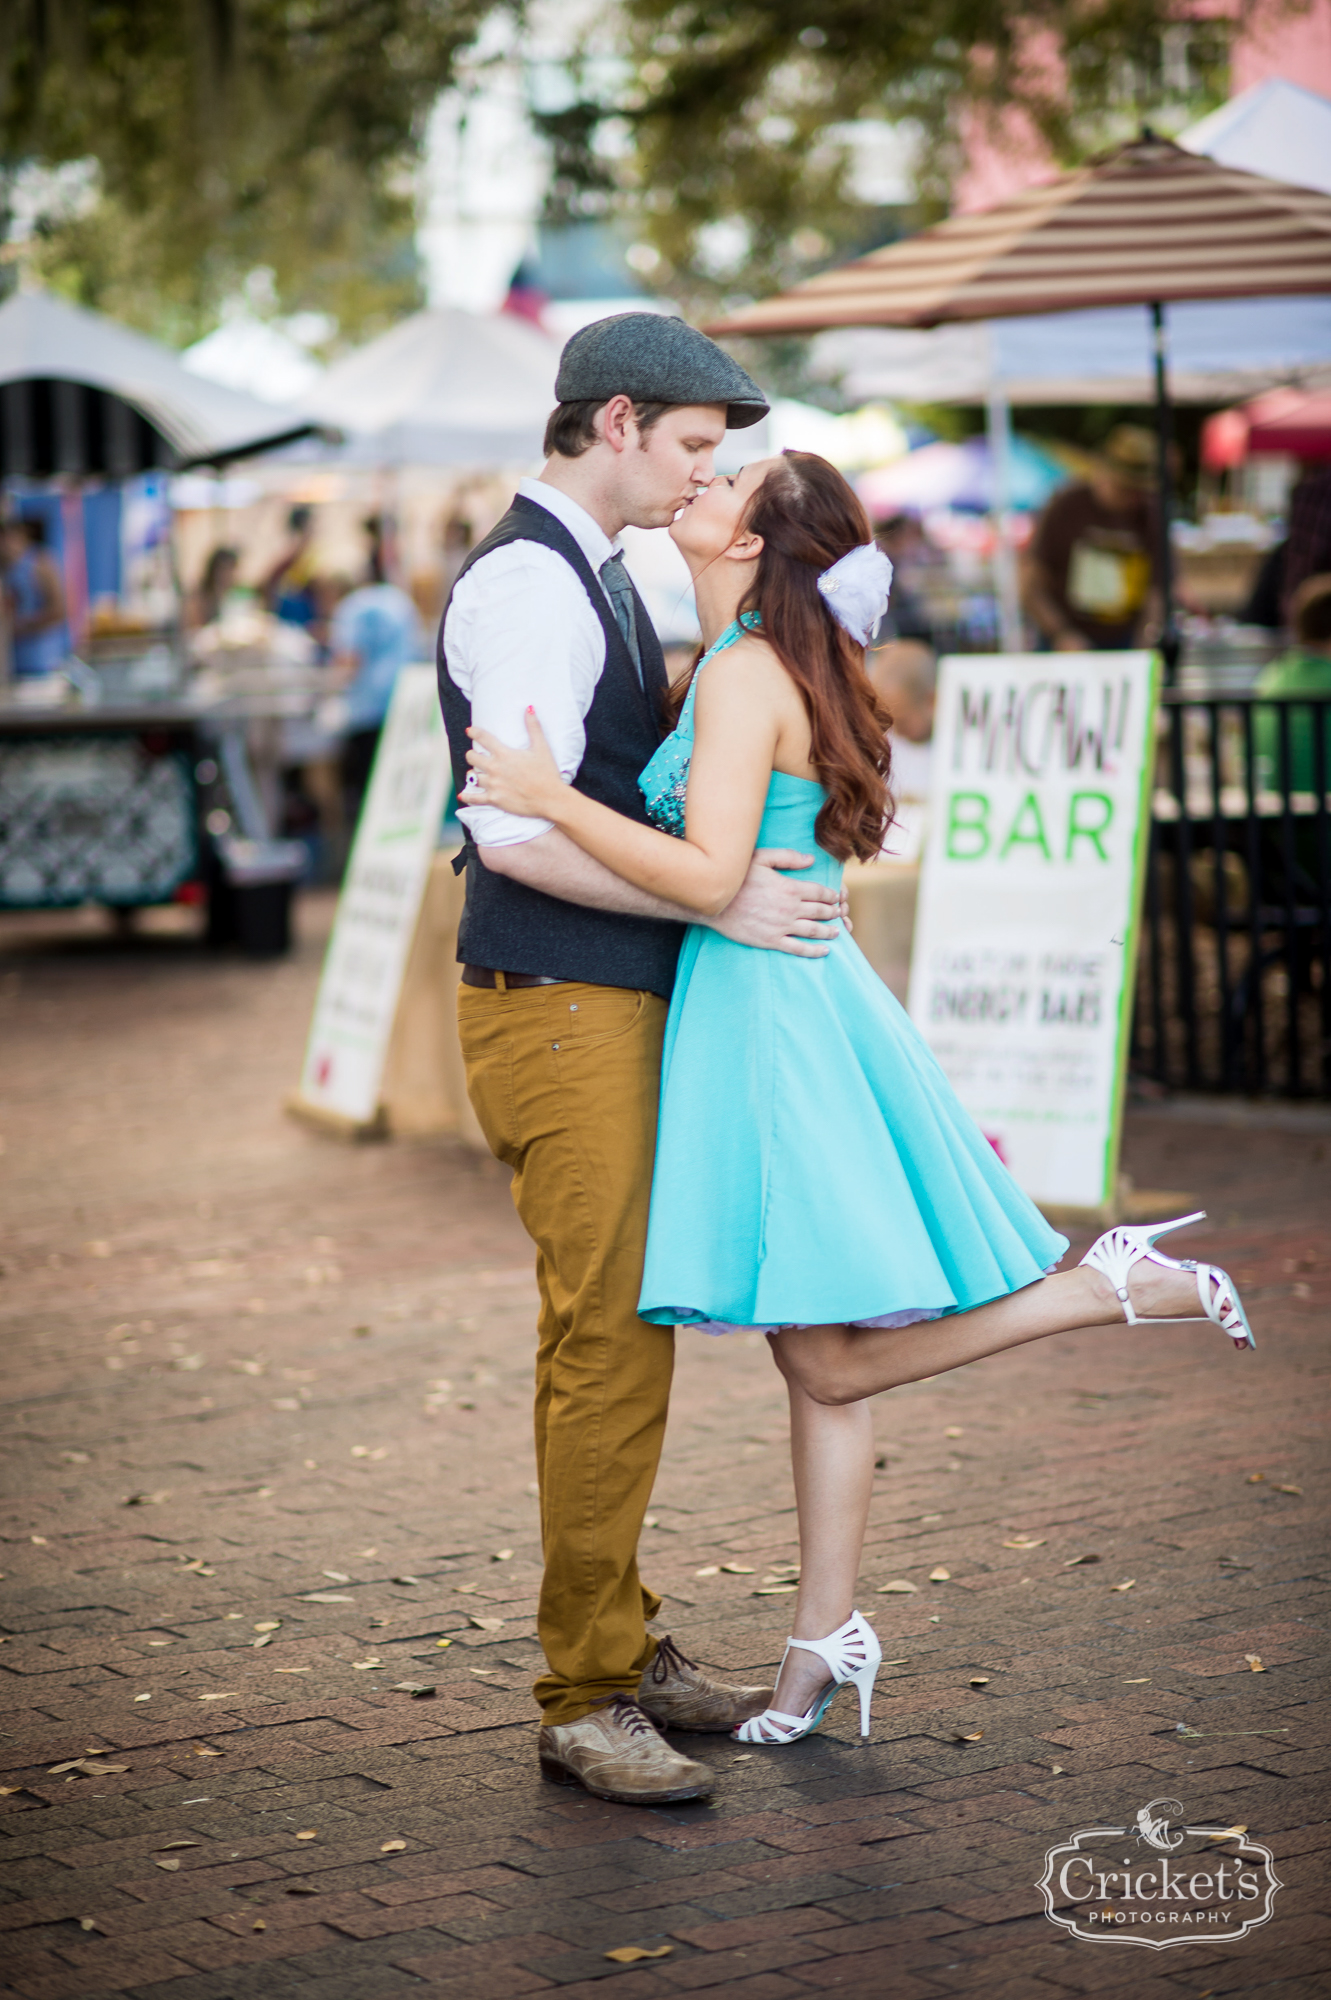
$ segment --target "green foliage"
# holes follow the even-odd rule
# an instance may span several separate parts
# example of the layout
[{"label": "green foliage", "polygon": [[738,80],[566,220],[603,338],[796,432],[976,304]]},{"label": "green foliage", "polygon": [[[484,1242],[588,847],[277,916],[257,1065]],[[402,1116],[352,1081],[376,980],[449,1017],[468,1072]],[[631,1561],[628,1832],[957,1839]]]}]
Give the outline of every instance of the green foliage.
[{"label": "green foliage", "polygon": [[0,173],[11,185],[22,167],[94,159],[100,171],[100,199],[87,213],[43,222],[28,254],[38,275],[67,294],[174,339],[187,339],[215,323],[219,307],[255,266],[271,269],[281,311],[312,307],[335,314],[346,333],[370,333],[417,302],[410,175],[427,113],[493,0],[39,0],[5,0],[5,36],[0,42]]},{"label": "green foliage", "polygon": [[[623,0],[638,87],[626,108],[634,123],[636,195],[652,240],[668,261],[675,289],[699,307],[741,290],[761,295],[945,213],[967,125],[1020,109],[1063,165],[1134,132],[1144,119],[1173,130],[1224,97],[1230,33],[1254,7],[1281,8],[1286,0],[1241,0],[1225,19],[1188,20],[1177,0],[1042,0],[1022,13],[998,0],[915,0],[908,6],[862,0],[665,0]],[[855,197],[838,128],[864,118],[914,123],[921,136],[918,202],[905,214],[877,211]],[[748,229],[748,252],[730,273],[709,264],[707,229],[720,217],[736,218]]]}]

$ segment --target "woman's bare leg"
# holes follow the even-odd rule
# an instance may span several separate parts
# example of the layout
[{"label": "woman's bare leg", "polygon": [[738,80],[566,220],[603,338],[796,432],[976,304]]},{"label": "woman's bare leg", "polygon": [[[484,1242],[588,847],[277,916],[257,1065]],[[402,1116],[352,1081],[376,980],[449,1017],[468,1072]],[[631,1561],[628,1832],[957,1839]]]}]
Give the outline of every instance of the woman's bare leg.
[{"label": "woman's bare leg", "polygon": [[[939,1374],[1009,1348],[1075,1328],[1124,1324],[1123,1310],[1107,1278],[1097,1270],[1079,1265],[967,1312],[901,1329],[853,1329],[840,1324],[785,1330],[778,1336],[784,1373],[792,1375],[815,1401],[836,1405],[856,1402],[907,1382]],[[1135,1309],[1144,1316],[1196,1315],[1197,1297],[1194,1276],[1141,1261],[1132,1270],[1128,1286]]]},{"label": "woman's bare leg", "polygon": [[[874,1447],[871,1414],[867,1402],[857,1401],[834,1406],[814,1400],[783,1364],[782,1336],[772,1342],[774,1356],[787,1381],[790,1404],[792,1461],[799,1519],[801,1574],[791,1633],[796,1637],[822,1640],[846,1622],[853,1608],[873,1481]],[[804,1715],[829,1679],[826,1667],[817,1655],[795,1651],[788,1654],[777,1683],[772,1706],[787,1714]]]}]

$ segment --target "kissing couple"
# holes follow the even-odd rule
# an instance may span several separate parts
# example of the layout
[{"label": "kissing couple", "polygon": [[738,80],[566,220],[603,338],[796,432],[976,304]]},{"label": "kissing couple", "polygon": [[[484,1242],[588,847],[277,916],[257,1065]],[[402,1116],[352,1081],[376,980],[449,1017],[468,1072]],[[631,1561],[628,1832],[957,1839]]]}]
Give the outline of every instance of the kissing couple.
[{"label": "kissing couple", "polygon": [[[714,1773],[668,1744],[661,1731],[731,1732],[750,1744],[787,1745],[815,1728],[840,1684],[856,1684],[865,1734],[879,1643],[853,1604],[874,1470],[870,1396],[1071,1328],[1205,1315],[1245,1346],[1253,1337],[1227,1274],[1156,1251],[1163,1228],[1110,1230],[1075,1269],[1053,1273],[1068,1246],[1021,1191],[959,1103],[929,1050],[842,925],[842,864],[878,855],[890,820],[888,721],[864,669],[864,647],[886,605],[891,572],[850,485],[822,458],[791,451],[715,477],[712,459],[727,430],[755,424],[768,407],[749,375],[682,320],[635,311],[586,326],[563,349],[543,468],[463,566],[441,621],[439,687],[466,837],[459,1024],[470,1098],[535,1248],[540,1295],[534,1431],[544,1567],[538,1614],[541,1771],[604,1799],[651,1806],[707,1796]],[[802,1566],[792,1633],[775,1687],[725,1686],[648,1627],[662,1601],[638,1576],[637,1547],[664,1437],[676,1328],[764,1331],[788,1390]],[[704,648],[687,682],[668,689],[662,650],[615,540],[628,525],[667,529],[692,572]]]}]

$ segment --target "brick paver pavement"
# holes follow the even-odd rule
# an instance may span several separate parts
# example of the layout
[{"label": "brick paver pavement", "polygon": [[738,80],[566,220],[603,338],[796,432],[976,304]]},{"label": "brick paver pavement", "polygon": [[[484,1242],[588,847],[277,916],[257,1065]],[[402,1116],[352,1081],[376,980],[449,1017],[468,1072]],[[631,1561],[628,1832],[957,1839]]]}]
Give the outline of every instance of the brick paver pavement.
[{"label": "brick paver pavement", "polygon": [[[0,1977],[24,2000],[131,1994],[146,2000],[385,2000],[423,1990],[454,2000],[815,1996],[1302,1995],[1328,1991],[1327,1708],[1315,1704],[1327,1564],[1313,1529],[1326,1358],[1328,1117],[1226,1128],[1154,1109],[1131,1117],[1127,1160],[1139,1183],[1198,1193],[1254,1310],[1262,1350],[1240,1357],[1210,1328],[1076,1334],[897,1392],[876,1406],[882,1460],[860,1597],[885,1641],[871,1743],[860,1744],[848,1692],[817,1737],[786,1751],[680,1739],[721,1774],[711,1806],[645,1811],[602,1805],[539,1780],[530,1697],[538,1558],[528,1407],[534,1285],[501,1171],[450,1142],[346,1149],[296,1127],[277,1108],[296,1071],[318,957],[318,905],[298,957],[276,968],[210,961],[168,939],[110,948],[89,923],[7,924],[0,935],[6,1455],[10,1476],[3,1520]],[[700,1659],[746,1677],[778,1659],[789,1603],[776,1589],[797,1557],[781,1392],[760,1341],[682,1339],[673,1421],[645,1545],[645,1573],[666,1595],[666,1625]],[[1051,1843],[1161,1797],[1271,1841],[1283,1887],[1272,1922],[1241,1941],[1155,1951],[1072,1942],[1049,1923],[1035,1886]]]}]

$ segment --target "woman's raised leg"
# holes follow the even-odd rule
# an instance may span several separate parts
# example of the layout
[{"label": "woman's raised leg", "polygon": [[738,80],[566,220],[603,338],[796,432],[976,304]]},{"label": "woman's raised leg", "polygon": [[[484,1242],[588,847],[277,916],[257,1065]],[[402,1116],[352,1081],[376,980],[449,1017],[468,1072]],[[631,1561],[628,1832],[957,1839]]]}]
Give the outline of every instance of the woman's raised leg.
[{"label": "woman's raised leg", "polygon": [[[936,1375],[1009,1348],[1076,1328],[1124,1324],[1123,1310],[1107,1277],[1081,1264],[964,1313],[899,1329],[857,1329],[838,1324],[786,1330],[776,1337],[784,1373],[798,1383],[814,1401],[834,1405],[851,1404],[904,1383]],[[1134,1307],[1144,1316],[1196,1316],[1197,1285],[1193,1275],[1143,1261],[1134,1266],[1128,1282]]]},{"label": "woman's raised leg", "polygon": [[[796,1638],[823,1639],[841,1627],[852,1613],[873,1481],[874,1449],[871,1414],[867,1402],[855,1401],[836,1406],[815,1400],[792,1374],[785,1360],[783,1335],[772,1339],[773,1355],[786,1378],[790,1403],[792,1461],[798,1510],[801,1564],[800,1583],[791,1631]],[[804,1715],[830,1678],[819,1656],[792,1650],[785,1658],[771,1704],[785,1714]]]}]

